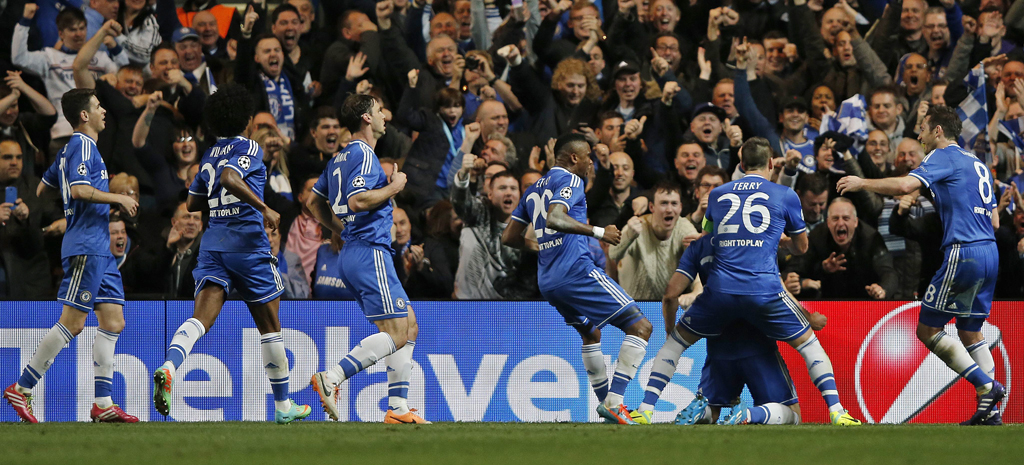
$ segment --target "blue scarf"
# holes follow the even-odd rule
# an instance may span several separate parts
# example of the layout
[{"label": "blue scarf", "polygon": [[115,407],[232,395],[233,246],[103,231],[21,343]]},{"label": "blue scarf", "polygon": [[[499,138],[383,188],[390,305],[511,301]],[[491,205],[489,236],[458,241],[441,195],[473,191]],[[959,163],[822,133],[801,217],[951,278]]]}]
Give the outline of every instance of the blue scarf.
[{"label": "blue scarf", "polygon": [[464,138],[464,127],[462,117],[458,120],[453,131],[439,114],[438,116],[442,121],[442,127],[449,143],[449,150],[436,182],[436,186],[444,190],[448,188],[448,174],[454,160],[458,155],[460,149]]},{"label": "blue scarf", "polygon": [[294,118],[295,120],[295,108],[292,91],[292,86],[286,74],[282,73],[279,77],[278,81],[273,80],[263,73],[259,73],[264,82],[271,114],[275,117],[277,125],[283,135],[291,139],[295,139]]}]

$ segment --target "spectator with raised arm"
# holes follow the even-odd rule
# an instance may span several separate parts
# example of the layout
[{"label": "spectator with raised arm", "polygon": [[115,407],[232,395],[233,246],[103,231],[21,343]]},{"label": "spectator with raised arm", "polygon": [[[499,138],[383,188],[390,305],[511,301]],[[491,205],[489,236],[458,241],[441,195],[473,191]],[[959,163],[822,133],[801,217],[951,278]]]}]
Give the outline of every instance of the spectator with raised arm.
[{"label": "spectator with raised arm", "polygon": [[[29,175],[37,176],[37,171],[42,172],[47,168],[48,159],[46,150],[51,128],[57,120],[56,110],[48,99],[33,88],[25,83],[19,71],[8,71],[0,85],[0,136],[10,138],[17,142],[21,149],[23,172]],[[23,96],[29,100],[33,111],[21,111],[19,100]]]},{"label": "spectator with raised arm", "polygon": [[23,170],[24,156],[19,142],[12,138],[0,137],[0,189],[14,188],[17,193],[15,203],[0,203],[0,280],[0,295],[3,299],[22,300],[42,299],[51,293],[47,254],[44,245],[42,226],[56,219],[62,212],[53,206],[52,199],[41,199],[37,197],[35,188],[41,182],[37,176]]}]

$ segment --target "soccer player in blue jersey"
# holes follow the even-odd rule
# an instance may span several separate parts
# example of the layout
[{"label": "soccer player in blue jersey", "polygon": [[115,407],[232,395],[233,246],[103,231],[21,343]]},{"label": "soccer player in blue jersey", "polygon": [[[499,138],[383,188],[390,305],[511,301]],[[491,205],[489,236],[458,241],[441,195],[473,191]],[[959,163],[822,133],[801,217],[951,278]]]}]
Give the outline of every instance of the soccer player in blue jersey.
[{"label": "soccer player in blue jersey", "polygon": [[418,331],[415,315],[395,270],[392,255],[390,230],[393,224],[391,199],[403,190],[406,184],[406,175],[395,168],[388,177],[373,150],[377,142],[385,133],[385,122],[381,104],[374,96],[350,95],[341,108],[341,123],[352,132],[352,140],[341,152],[334,156],[313,188],[314,196],[310,196],[305,204],[323,226],[340,235],[345,244],[340,251],[340,278],[352,293],[367,319],[378,327],[379,332],[365,338],[336,365],[314,375],[311,382],[330,418],[338,421],[337,401],[338,385],[381,359],[386,358],[389,392],[389,408],[385,415],[384,423],[429,423],[407,406],[407,399],[412,367],[412,356]]},{"label": "soccer player in blue jersey", "polygon": [[[702,373],[698,395],[677,417],[677,424],[692,424],[717,420],[720,408],[730,406],[739,396],[745,384],[749,387],[756,406],[750,410],[740,405],[724,422],[759,424],[799,424],[799,407],[792,381],[775,343],[745,321],[739,320],[725,329],[721,336],[708,338],[708,355]],[[678,298],[696,277],[706,284],[714,258],[711,235],[705,235],[690,244],[681,257],[676,272],[670,280],[663,299],[663,310],[666,328],[673,329],[678,306]],[[682,351],[682,344],[671,336],[658,352],[645,392],[644,403],[631,415],[639,423],[650,423],[653,408],[662,391],[671,379]],[[815,314],[811,325],[816,330],[824,327],[824,316]]]},{"label": "soccer player in blue jersey", "polygon": [[123,314],[124,296],[121,276],[110,250],[109,225],[110,205],[116,205],[127,215],[134,215],[138,205],[130,196],[108,193],[108,175],[95,141],[105,126],[105,112],[91,89],[74,89],[64,94],[61,101],[63,114],[75,127],[75,132],[44,175],[36,192],[41,196],[46,189],[60,190],[67,226],[61,249],[64,277],[58,292],[58,300],[63,303],[62,313],[57,323],[44,335],[18,381],[7,388],[2,394],[24,422],[38,423],[32,409],[32,391],[63,347],[83,330],[89,311],[95,312],[99,327],[93,346],[95,382],[95,402],[89,415],[95,422],[137,422],[138,418],[127,414],[111,401],[115,344],[125,325]]},{"label": "soccer player in blue jersey", "polygon": [[[951,368],[974,385],[978,395],[977,410],[964,424],[1002,425],[996,404],[1007,394],[1005,388],[994,378],[994,363],[981,329],[990,311],[998,269],[998,254],[993,231],[998,228],[997,197],[994,193],[991,172],[984,162],[955,143],[961,132],[961,121],[954,109],[942,105],[930,108],[926,114],[919,137],[928,154],[919,167],[904,177],[867,180],[852,176],[843,177],[836,186],[840,193],[864,190],[890,196],[905,195],[923,188],[930,190],[943,225],[942,251],[944,259],[943,264],[931,281],[921,305],[916,337]],[[942,328],[955,317],[959,341],[946,333]]]},{"label": "soccer player in blue jersey", "polygon": [[209,225],[201,241],[197,267],[193,273],[196,284],[195,313],[176,330],[167,350],[165,363],[154,372],[154,407],[163,415],[170,414],[174,374],[191,351],[197,340],[210,330],[232,290],[236,290],[245,301],[261,336],[261,347],[264,366],[270,381],[275,403],[275,422],[283,424],[307,417],[311,411],[309,406],[296,404],[289,399],[289,362],[285,351],[278,314],[279,298],[284,289],[264,226],[276,230],[280,216],[263,202],[263,190],[267,179],[262,150],[256,142],[241,136],[251,121],[255,106],[248,91],[238,84],[220,86],[207,100],[203,123],[209,135],[218,138],[203,156],[199,172],[190,187],[186,206],[190,212],[209,210]]},{"label": "soccer player in blue jersey", "polygon": [[[525,247],[527,242],[524,235],[529,225],[533,225],[538,244],[538,282],[541,293],[583,338],[583,361],[596,395],[602,402],[596,410],[608,423],[635,424],[623,402],[623,393],[644,358],[652,327],[631,297],[595,265],[588,246],[588,237],[592,236],[612,245],[619,243],[620,233],[614,225],[603,228],[588,225],[584,181],[592,167],[589,144],[581,134],[570,134],[559,138],[555,145],[555,167],[525,192],[502,236],[502,242],[508,246]],[[614,376],[609,388],[600,346],[600,329],[609,323],[626,332],[619,354]]]},{"label": "soccer player in blue jersey", "polygon": [[832,424],[859,425],[860,421],[852,417],[841,405],[830,360],[813,332],[799,305],[786,293],[780,280],[776,259],[778,245],[784,232],[791,240],[791,251],[796,254],[805,253],[809,245],[799,197],[789,188],[770,182],[772,151],[767,139],[755,137],[746,141],[740,148],[740,158],[746,176],[725,184],[711,191],[703,229],[711,234],[714,248],[714,262],[703,291],[676,324],[670,339],[679,343],[683,351],[701,338],[719,336],[730,323],[740,319],[745,320],[770,338],[786,342],[796,349],[804,359],[812,381],[817,386],[828,406]]}]

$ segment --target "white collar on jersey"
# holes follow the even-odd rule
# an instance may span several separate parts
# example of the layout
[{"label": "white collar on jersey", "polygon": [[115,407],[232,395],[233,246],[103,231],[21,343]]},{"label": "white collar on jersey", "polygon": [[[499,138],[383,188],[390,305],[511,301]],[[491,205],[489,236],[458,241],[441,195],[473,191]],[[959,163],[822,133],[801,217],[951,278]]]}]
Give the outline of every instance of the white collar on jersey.
[{"label": "white collar on jersey", "polygon": [[95,140],[86,134],[77,131],[73,133],[73,135],[77,135],[85,138],[94,143],[96,142]]}]

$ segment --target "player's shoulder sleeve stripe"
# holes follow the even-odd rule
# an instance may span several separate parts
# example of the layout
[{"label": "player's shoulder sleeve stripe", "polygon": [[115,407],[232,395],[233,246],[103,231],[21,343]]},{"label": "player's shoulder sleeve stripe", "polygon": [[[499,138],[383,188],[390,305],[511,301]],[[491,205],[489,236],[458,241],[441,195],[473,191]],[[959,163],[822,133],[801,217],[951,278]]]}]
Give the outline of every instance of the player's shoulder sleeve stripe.
[{"label": "player's shoulder sleeve stripe", "polygon": [[799,234],[803,233],[807,231],[807,228],[805,227],[803,228],[798,229],[800,230],[790,231],[786,231],[786,233],[791,235],[795,234]]},{"label": "player's shoulder sleeve stripe", "polygon": [[190,190],[187,192],[191,195],[198,196],[206,196],[206,194],[205,193],[201,193],[194,191]]},{"label": "player's shoulder sleeve stripe", "polygon": [[237,172],[240,176],[245,177],[245,173],[238,167],[235,166],[231,164],[225,164],[224,166],[232,169]]},{"label": "player's shoulder sleeve stripe", "polygon": [[328,195],[322,192],[318,189],[315,187],[311,188],[311,190],[319,196],[325,198],[325,199],[328,198]]},{"label": "player's shoulder sleeve stripe", "polygon": [[87,180],[83,179],[84,180],[80,180],[69,183],[71,186],[80,184],[91,185],[91,182]]},{"label": "player's shoulder sleeve stripe", "polygon": [[350,198],[355,195],[364,192],[368,191],[369,190],[365,188],[362,188],[355,190],[347,194],[346,199]]},{"label": "player's shoulder sleeve stripe", "polygon": [[89,160],[91,151],[89,146],[90,146],[88,139],[86,139],[84,135],[79,135],[79,142],[81,153],[83,163],[84,162]]},{"label": "player's shoulder sleeve stripe", "polygon": [[926,188],[930,188],[930,184],[924,177],[919,174],[912,171],[912,172],[908,173],[909,176],[912,176],[917,179],[921,181]]},{"label": "player's shoulder sleeve stripe", "polygon": [[361,143],[357,145],[363,153],[363,157],[362,164],[360,172],[362,175],[366,175],[370,173],[371,165],[372,167],[372,162],[370,153],[363,148]]},{"label": "player's shoulder sleeve stripe", "polygon": [[45,177],[43,178],[41,178],[41,182],[52,188],[57,188],[57,186],[48,181],[47,180]]},{"label": "player's shoulder sleeve stripe", "polygon": [[571,209],[571,205],[567,202],[559,198],[560,199],[553,199],[549,200],[549,204],[552,204],[556,203],[560,204],[565,205],[567,209]]},{"label": "player's shoulder sleeve stripe", "polygon": [[675,270],[675,272],[682,274],[688,278],[692,281],[694,281],[695,277],[690,273],[683,269],[680,268]]},{"label": "player's shoulder sleeve stripe", "polygon": [[247,151],[247,155],[251,156],[255,156],[258,152],[258,145],[255,141],[251,140],[248,140],[249,144]]},{"label": "player's shoulder sleeve stripe", "polygon": [[529,224],[529,222],[525,220],[514,215],[510,215],[511,219],[524,224]]}]

